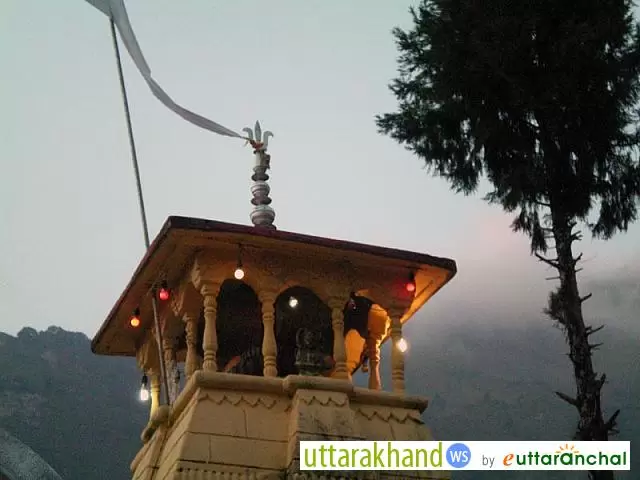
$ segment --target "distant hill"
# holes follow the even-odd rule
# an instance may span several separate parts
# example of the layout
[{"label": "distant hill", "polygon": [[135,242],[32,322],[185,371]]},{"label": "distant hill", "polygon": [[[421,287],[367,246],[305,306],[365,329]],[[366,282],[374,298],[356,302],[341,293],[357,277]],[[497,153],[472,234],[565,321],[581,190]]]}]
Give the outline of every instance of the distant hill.
[{"label": "distant hill", "polygon": [[[559,390],[570,395],[574,393],[571,365],[566,355],[568,349],[561,332],[544,320],[538,325],[523,327],[474,327],[432,330],[422,338],[413,338],[411,354],[407,358],[406,383],[412,391],[428,396],[433,400],[424,417],[438,438],[445,440],[547,440],[569,439],[574,434],[578,414],[574,408],[557,398],[553,391]],[[597,341],[604,342],[601,352],[597,353],[594,360],[597,371],[606,372],[609,381],[605,387],[603,405],[608,415],[620,408],[620,435],[614,439],[640,442],[640,337],[608,326],[600,332]],[[586,479],[586,475],[549,472],[521,472],[512,476],[496,474],[483,475],[480,471],[456,474],[456,480],[482,480],[486,478],[551,479]],[[636,474],[617,474],[616,479],[636,479],[640,470],[640,456],[632,457]]]},{"label": "distant hill", "polygon": [[140,380],[140,374],[136,367],[135,360],[95,356],[90,350],[89,340],[84,334],[68,332],[56,327],[50,327],[47,331],[38,332],[30,328],[23,328],[16,337],[0,333],[0,425],[34,450],[58,472],[64,480],[122,479],[131,478],[128,467],[141,443],[139,437],[148,417],[148,407],[137,401],[136,388]]},{"label": "distant hill", "polygon": [[[130,479],[129,465],[140,445],[139,436],[148,416],[148,406],[138,403],[136,396],[140,375],[134,360],[95,356],[90,352],[89,341],[85,335],[51,327],[42,333],[26,327],[15,337],[0,333],[0,426],[32,448],[66,480]],[[407,387],[410,392],[431,397],[432,401],[424,418],[439,438],[462,440],[555,440],[571,437],[576,421],[576,412],[554,396],[554,389],[572,393],[572,380],[562,333],[545,324],[524,328],[493,328],[476,326],[436,329],[423,325],[410,328],[411,349],[407,357]],[[606,372],[611,383],[605,390],[605,406],[609,411],[621,407],[621,439],[640,443],[640,351],[638,338],[616,329],[604,329],[600,340],[606,342],[596,362]],[[506,473],[457,472],[456,480],[483,480],[488,478],[547,479],[585,479],[585,474],[555,474],[530,472]],[[640,469],[640,456],[633,457],[636,474]],[[390,385],[387,365],[383,371],[386,385]],[[618,475],[620,479],[632,479],[631,475]]]}]

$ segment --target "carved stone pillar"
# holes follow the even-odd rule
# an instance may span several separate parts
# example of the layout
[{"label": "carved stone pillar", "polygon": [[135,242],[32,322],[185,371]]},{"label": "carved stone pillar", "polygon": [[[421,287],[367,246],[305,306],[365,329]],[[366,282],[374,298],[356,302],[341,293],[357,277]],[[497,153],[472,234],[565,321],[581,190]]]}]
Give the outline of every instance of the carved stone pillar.
[{"label": "carved stone pillar", "polygon": [[277,377],[277,347],[275,335],[275,302],[276,296],[274,292],[268,291],[264,292],[260,292],[259,296],[262,306],[263,336],[262,352],[263,356],[263,375],[266,377]]},{"label": "carved stone pillar", "polygon": [[404,354],[398,347],[398,343],[402,336],[402,329],[401,318],[403,313],[400,311],[390,311],[389,315],[391,322],[391,329],[392,351],[391,359],[392,367],[391,372],[393,392],[400,393],[404,393],[405,389],[404,374]]},{"label": "carved stone pillar", "polygon": [[159,374],[155,371],[150,371],[148,376],[150,383],[150,396],[151,400],[150,413],[150,419],[160,406],[160,397],[161,385],[160,378]]},{"label": "carved stone pillar", "polygon": [[334,378],[347,379],[350,377],[347,367],[344,332],[344,307],[346,302],[343,298],[335,297],[330,299],[329,306],[331,310],[332,326],[334,338],[333,352],[333,356],[335,364],[334,374]]},{"label": "carved stone pillar", "polygon": [[197,370],[201,368],[201,363],[197,351],[198,320],[197,316],[187,313],[182,316],[185,323],[187,349],[185,363],[185,375],[188,380]]},{"label": "carved stone pillar", "polygon": [[380,366],[380,338],[370,333],[370,334],[366,341],[369,360],[369,371],[368,388],[374,390],[382,390],[379,364]]},{"label": "carved stone pillar", "polygon": [[176,361],[175,339],[166,335],[163,339],[163,351],[165,363],[165,367],[167,372],[168,390],[170,402],[173,403],[177,397],[179,387],[176,382],[177,360]]},{"label": "carved stone pillar", "polygon": [[207,282],[202,284],[201,293],[203,297],[205,326],[204,332],[203,347],[204,353],[203,366],[203,370],[218,371],[217,358],[218,345],[217,336],[217,328],[216,324],[217,318],[217,296],[220,288],[219,284]]}]

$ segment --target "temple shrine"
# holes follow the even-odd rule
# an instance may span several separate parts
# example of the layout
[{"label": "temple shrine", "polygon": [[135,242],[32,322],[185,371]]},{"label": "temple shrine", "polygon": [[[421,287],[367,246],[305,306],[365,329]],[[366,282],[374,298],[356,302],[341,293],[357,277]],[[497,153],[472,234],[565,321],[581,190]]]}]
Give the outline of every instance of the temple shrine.
[{"label": "temple shrine", "polygon": [[[426,302],[456,274],[456,262],[434,256],[281,231],[274,226],[275,215],[269,199],[267,137],[256,128],[253,198],[252,226],[181,217],[168,218],[91,344],[95,354],[135,357],[142,372],[141,400],[150,400],[150,418],[141,435],[142,447],[130,466],[133,480],[210,479],[431,478],[449,478],[449,472],[313,472],[300,470],[300,440],[432,440],[431,434],[420,418],[428,399],[408,394],[404,378],[404,356],[409,342],[403,336],[403,327]],[[380,371],[380,347],[385,342],[391,342],[391,385],[382,385]],[[355,387],[351,378],[359,368],[368,373],[368,388]]]}]

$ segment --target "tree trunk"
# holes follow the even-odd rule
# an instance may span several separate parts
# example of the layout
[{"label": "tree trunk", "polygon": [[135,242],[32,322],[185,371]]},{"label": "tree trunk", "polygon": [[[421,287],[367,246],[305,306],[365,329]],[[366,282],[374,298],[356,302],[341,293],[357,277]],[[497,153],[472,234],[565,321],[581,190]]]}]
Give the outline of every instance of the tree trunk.
[{"label": "tree trunk", "polygon": [[[573,231],[574,222],[553,205],[551,211],[552,229],[556,245],[557,257],[554,262],[559,274],[560,286],[556,294],[552,294],[549,310],[551,314],[564,328],[570,349],[569,357],[572,363],[576,384],[576,395],[575,399],[559,394],[562,398],[575,406],[579,413],[579,421],[575,440],[584,441],[608,441],[609,432],[613,429],[616,415],[608,422],[604,422],[601,406],[601,390],[605,380],[605,374],[598,377],[594,371],[592,360],[592,351],[594,347],[589,343],[589,336],[594,330],[585,326],[582,310],[582,301],[579,293],[576,275],[576,267],[577,259],[573,258],[572,243],[576,238]],[[593,471],[588,473],[593,480],[613,480],[613,471]]]}]

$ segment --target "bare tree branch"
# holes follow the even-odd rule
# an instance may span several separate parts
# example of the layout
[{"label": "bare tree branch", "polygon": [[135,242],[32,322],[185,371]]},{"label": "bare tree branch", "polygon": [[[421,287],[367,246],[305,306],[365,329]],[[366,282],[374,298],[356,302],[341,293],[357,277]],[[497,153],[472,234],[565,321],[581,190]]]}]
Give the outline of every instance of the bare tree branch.
[{"label": "bare tree branch", "polygon": [[548,259],[537,253],[535,253],[536,258],[537,258],[541,261],[549,265],[554,268],[559,269],[561,268],[556,259]]},{"label": "bare tree branch", "polygon": [[555,394],[561,399],[573,406],[579,409],[579,404],[578,400],[563,393],[556,390]]},{"label": "bare tree branch", "polygon": [[606,374],[602,374],[602,376],[596,382],[596,386],[598,390],[601,390],[606,381]]},{"label": "bare tree branch", "polygon": [[614,413],[605,424],[605,428],[609,431],[613,431],[617,433],[619,433],[615,428],[617,424],[616,421],[620,413],[620,409],[619,409],[614,412]]},{"label": "bare tree branch", "polygon": [[587,300],[591,298],[593,294],[591,293],[588,294],[580,298],[580,303],[584,303]]},{"label": "bare tree branch", "polygon": [[580,253],[573,261],[573,265],[575,266],[582,258],[583,257],[583,253]]},{"label": "bare tree branch", "polygon": [[595,328],[591,327],[586,327],[586,332],[587,336],[589,336],[595,333],[596,333],[604,328],[604,324],[600,326]]}]

